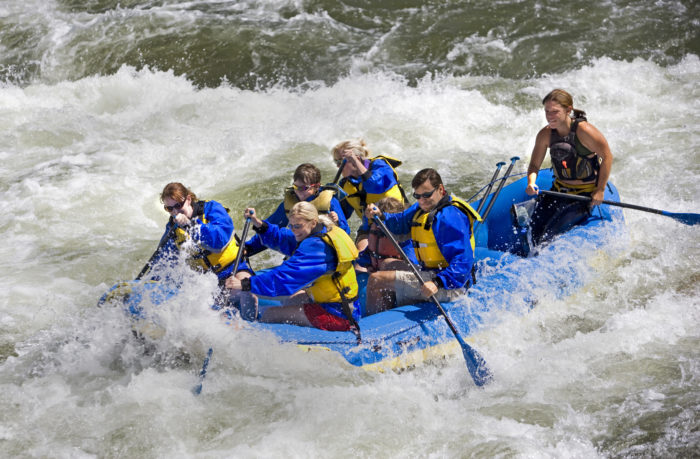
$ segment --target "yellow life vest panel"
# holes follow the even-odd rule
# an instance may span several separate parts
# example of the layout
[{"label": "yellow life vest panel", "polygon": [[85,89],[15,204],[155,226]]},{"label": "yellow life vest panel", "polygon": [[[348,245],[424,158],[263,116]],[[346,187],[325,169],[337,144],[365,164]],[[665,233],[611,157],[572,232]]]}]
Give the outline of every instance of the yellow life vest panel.
[{"label": "yellow life vest panel", "polygon": [[378,159],[382,159],[387,162],[392,169],[396,184],[382,193],[377,194],[373,193],[366,193],[363,188],[362,183],[357,186],[347,179],[343,180],[342,189],[348,194],[345,198],[350,205],[354,208],[358,216],[362,219],[364,210],[368,204],[372,204],[377,202],[385,197],[392,197],[403,203],[407,203],[407,199],[403,190],[400,184],[398,175],[394,169],[402,164],[401,160],[386,156],[380,155],[370,159],[370,169],[372,162]]},{"label": "yellow life vest panel", "polygon": [[[308,202],[314,205],[320,214],[326,214],[330,212],[332,198],[335,196],[336,190],[321,187],[319,192],[313,200]],[[294,205],[300,201],[294,191],[293,187],[290,187],[285,190],[284,199],[284,205],[285,213],[288,213]]]},{"label": "yellow life vest panel", "polygon": [[[205,272],[211,270],[216,273],[220,272],[235,262],[239,249],[239,245],[235,237],[235,232],[232,232],[231,238],[225,247],[219,251],[214,252],[206,249],[199,243],[195,244],[195,250],[189,253],[189,263],[191,267]],[[175,229],[175,242],[179,249],[183,250],[183,245],[190,237],[187,231],[179,227]],[[199,201],[193,206],[194,210],[193,218],[197,217],[201,219],[204,224],[208,223],[206,216],[203,212],[205,202]]]},{"label": "yellow life vest panel", "polygon": [[333,248],[338,259],[336,269],[319,277],[306,291],[313,301],[319,303],[339,303],[348,302],[351,308],[352,303],[358,296],[359,289],[354,268],[352,263],[359,255],[354,241],[340,227],[334,226],[328,231],[318,236],[327,244]]},{"label": "yellow life vest panel", "polygon": [[431,269],[445,269],[449,264],[444,257],[439,248],[434,234],[432,230],[432,219],[437,212],[448,205],[453,205],[465,214],[469,218],[470,226],[470,244],[473,251],[475,247],[474,226],[475,221],[482,221],[481,216],[466,202],[453,196],[450,202],[443,206],[439,206],[431,212],[425,212],[419,209],[413,217],[411,229],[411,234],[416,255],[422,266]]}]

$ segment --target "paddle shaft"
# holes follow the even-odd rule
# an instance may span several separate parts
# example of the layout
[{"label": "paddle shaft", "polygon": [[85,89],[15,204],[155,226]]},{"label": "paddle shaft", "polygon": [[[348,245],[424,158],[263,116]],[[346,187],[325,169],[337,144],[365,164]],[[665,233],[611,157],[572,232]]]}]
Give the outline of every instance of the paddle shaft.
[{"label": "paddle shaft", "polygon": [[[515,164],[520,158],[516,156],[511,158],[511,162],[503,177],[502,177],[493,197],[489,203],[483,215],[481,215],[482,221],[485,221],[487,217],[494,205],[499,194],[501,190],[505,184],[506,180],[509,176],[509,175]],[[487,195],[484,199],[486,199]]]},{"label": "paddle shaft", "polygon": [[342,171],[346,163],[346,161],[347,160],[343,159],[339,167],[332,183],[335,184],[337,184],[339,180],[342,173]]},{"label": "paddle shaft", "polygon": [[503,165],[505,165],[505,162],[499,162],[490,182],[478,207],[476,211],[480,213],[493,186]]},{"label": "paddle shaft", "polygon": [[[435,295],[431,295],[430,298],[437,307],[450,329],[462,348],[468,369],[476,385],[481,386],[490,381],[492,376],[481,355],[464,341],[450,317],[448,315]],[[398,252],[408,264],[421,285],[424,286],[425,282],[417,268],[409,259],[404,251],[394,236],[381,219],[377,217],[373,220],[380,228]]]},{"label": "paddle shaft", "polygon": [[244,247],[251,221],[249,216],[245,221],[240,243],[237,255],[233,269],[230,273],[235,276],[239,266],[244,251]]},{"label": "paddle shaft", "polygon": [[167,233],[161,240],[159,244],[154,252],[146,264],[142,269],[137,276],[135,280],[139,280],[151,269],[151,264],[156,257],[159,253],[163,246],[170,240],[174,233],[176,226],[177,226],[171,216],[170,221],[171,225]]},{"label": "paddle shaft", "polygon": [[[667,216],[689,225],[694,225],[700,223],[700,214],[686,213],[674,213],[662,210],[631,204],[606,200],[602,200],[601,203],[608,205],[637,210]],[[548,190],[539,190],[540,193],[557,197],[582,201],[590,201],[593,199],[589,196],[586,196],[564,193]]]}]

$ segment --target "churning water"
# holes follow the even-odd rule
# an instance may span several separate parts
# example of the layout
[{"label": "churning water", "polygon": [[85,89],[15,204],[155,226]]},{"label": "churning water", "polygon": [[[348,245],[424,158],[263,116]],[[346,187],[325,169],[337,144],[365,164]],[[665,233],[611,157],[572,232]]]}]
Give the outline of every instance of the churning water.
[{"label": "churning water", "polygon": [[[402,158],[400,174],[405,184],[421,167],[437,167],[453,193],[467,198],[491,177],[496,162],[519,155],[518,171],[524,173],[537,130],[545,123],[540,99],[554,87],[566,88],[608,139],[615,158],[612,177],[624,201],[675,212],[700,212],[700,51],[697,2],[597,0],[585,3],[536,0],[491,2],[349,1],[5,0],[0,3],[0,455],[7,457],[552,457],[697,457],[700,440],[700,249],[698,229],[649,213],[626,211],[627,233],[611,237],[609,250],[586,255],[594,274],[575,294],[558,299],[547,293],[547,282],[532,271],[532,291],[544,300],[526,315],[507,314],[475,336],[473,343],[495,372],[495,382],[482,391],[474,387],[460,355],[398,374],[374,374],[351,368],[333,354],[311,353],[223,326],[208,307],[217,285],[213,276],[184,275],[183,294],[162,313],[169,332],[148,347],[130,337],[128,320],[119,310],[94,306],[102,293],[117,280],[133,278],[153,251],[167,218],[157,198],[169,181],[182,181],[202,198],[218,200],[230,207],[240,232],[243,208],[251,204],[265,214],[275,207],[297,164],[313,161],[330,181],[335,169],[328,150],[338,141],[363,136],[374,152]],[[215,351],[201,397],[189,393],[209,346]],[[575,249],[559,263],[582,262]]]}]

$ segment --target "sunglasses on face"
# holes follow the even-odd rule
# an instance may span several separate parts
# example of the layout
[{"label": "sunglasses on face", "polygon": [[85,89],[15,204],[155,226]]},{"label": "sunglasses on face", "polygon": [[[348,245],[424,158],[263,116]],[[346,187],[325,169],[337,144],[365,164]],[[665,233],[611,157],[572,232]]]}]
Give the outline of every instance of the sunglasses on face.
[{"label": "sunglasses on face", "polygon": [[174,210],[179,210],[183,207],[184,203],[177,203],[172,206],[164,205],[164,209],[169,212],[171,212]]},{"label": "sunglasses on face", "polygon": [[316,183],[318,184],[304,185],[300,185],[292,184],[293,189],[295,190],[308,191],[313,188],[319,186],[320,184]]},{"label": "sunglasses on face", "polygon": [[287,226],[292,230],[299,230],[303,228],[304,226],[304,224],[291,224],[291,223]]},{"label": "sunglasses on face", "polygon": [[415,192],[411,195],[417,200],[418,200],[422,198],[427,199],[431,197],[437,189],[436,187],[435,189],[431,190],[433,191],[422,193],[415,193]]}]

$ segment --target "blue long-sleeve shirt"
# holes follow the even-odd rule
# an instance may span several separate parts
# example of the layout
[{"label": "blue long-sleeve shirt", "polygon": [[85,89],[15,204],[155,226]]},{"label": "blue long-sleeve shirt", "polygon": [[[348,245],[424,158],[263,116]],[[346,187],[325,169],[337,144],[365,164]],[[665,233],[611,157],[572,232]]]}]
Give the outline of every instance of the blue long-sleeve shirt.
[{"label": "blue long-sleeve shirt", "polygon": [[[362,189],[367,193],[372,194],[382,194],[398,184],[391,166],[383,159],[378,158],[372,161],[365,159],[364,166],[369,169],[361,176],[357,178],[351,176],[341,179],[339,185],[342,189],[343,184],[348,181],[358,188],[362,185]],[[341,202],[345,218],[349,219],[352,214],[355,210],[345,199]],[[368,225],[365,217],[363,215],[363,221],[360,230],[367,229]]]},{"label": "blue long-sleeve shirt", "polygon": [[[449,264],[446,268],[439,270],[433,270],[446,289],[452,289],[465,287],[471,279],[471,274],[474,261],[474,255],[470,241],[470,220],[462,211],[453,206],[447,206],[436,213],[432,226],[432,230],[435,236],[438,247],[445,259]],[[419,204],[415,203],[404,212],[395,214],[389,213],[384,214],[386,227],[393,232],[400,234],[410,234],[412,219],[419,209]]]},{"label": "blue long-sleeve shirt", "polygon": [[[259,236],[265,246],[278,251],[290,257],[280,265],[274,268],[259,272],[250,278],[250,291],[255,294],[269,297],[288,296],[309,286],[321,276],[336,269],[338,263],[335,251],[319,237],[313,235],[327,232],[321,224],[321,230],[309,236],[298,244],[291,229],[268,223],[268,229]],[[333,314],[345,318],[340,303],[320,303],[320,305]],[[356,318],[359,318],[360,307],[356,304],[354,309]]]},{"label": "blue long-sleeve shirt", "polygon": [[[225,248],[229,242],[234,231],[234,224],[226,209],[219,203],[215,201],[206,201],[204,205],[203,213],[208,223],[203,222],[201,215],[193,216],[191,225],[183,229],[189,234],[193,241],[198,244],[205,250],[213,252],[219,252]],[[178,249],[174,237],[170,237],[163,245],[161,253],[156,262],[173,262],[177,260]],[[224,279],[230,275],[233,268],[233,263],[223,270],[217,273],[218,279]],[[161,240],[169,236],[172,225],[176,225],[172,219],[166,224],[166,228]],[[243,258],[238,269],[249,269]]]},{"label": "blue long-sleeve shirt", "polygon": [[[351,231],[343,210],[341,204],[335,196],[330,200],[330,211],[336,212],[338,219],[337,225],[347,233],[350,234]],[[269,217],[265,219],[269,224],[273,224],[282,227],[286,227],[289,222],[283,201]],[[246,247],[249,256],[260,252],[265,249],[265,245],[263,244],[259,235],[256,234],[246,242]],[[312,195],[305,201],[309,202],[313,201],[318,195]]]}]

